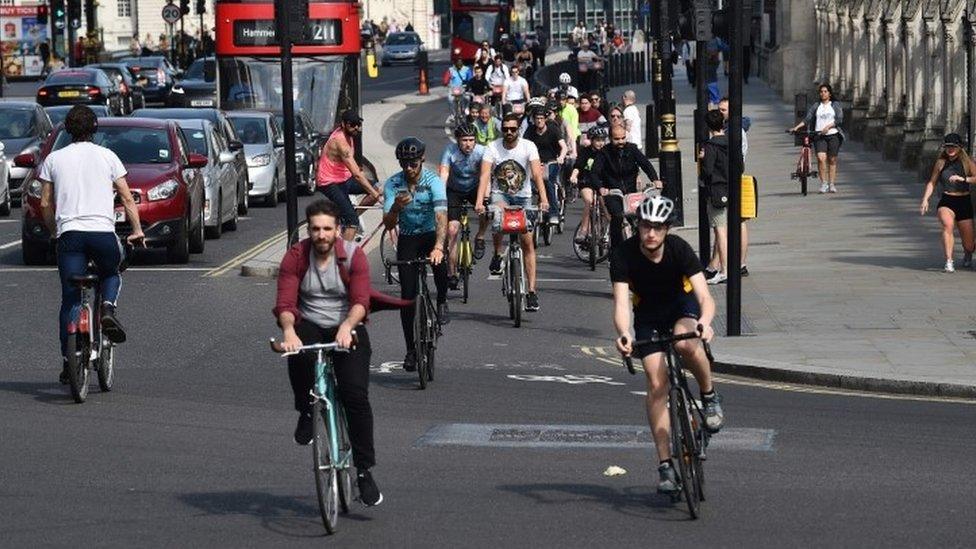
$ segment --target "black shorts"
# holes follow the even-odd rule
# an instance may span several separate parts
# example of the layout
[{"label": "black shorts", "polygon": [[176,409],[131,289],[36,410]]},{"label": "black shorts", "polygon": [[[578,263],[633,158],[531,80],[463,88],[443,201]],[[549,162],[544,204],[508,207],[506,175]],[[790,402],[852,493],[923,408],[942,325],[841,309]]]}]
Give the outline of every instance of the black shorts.
[{"label": "black shorts", "polygon": [[477,188],[471,190],[466,192],[458,191],[449,188],[447,189],[448,209],[448,217],[449,221],[458,221],[461,216],[461,206],[466,201],[469,205],[469,209],[472,209],[476,203],[478,192]]},{"label": "black shorts", "polygon": [[817,136],[814,141],[814,145],[816,153],[826,153],[828,157],[835,157],[837,156],[842,143],[842,139],[839,133],[837,134]]},{"label": "black shorts", "polygon": [[[693,293],[683,295],[674,301],[670,307],[659,309],[654,316],[641,315],[635,318],[634,326],[636,341],[645,340],[650,338],[654,332],[661,334],[669,333],[673,330],[675,323],[684,318],[699,319],[701,315],[701,309]],[[640,359],[655,353],[664,352],[665,348],[662,344],[647,343],[640,345],[633,350],[633,356]]]},{"label": "black shorts", "polygon": [[970,195],[955,196],[953,195],[943,194],[936,209],[945,207],[951,210],[954,214],[957,222],[966,220],[970,220],[974,218],[974,210]]}]

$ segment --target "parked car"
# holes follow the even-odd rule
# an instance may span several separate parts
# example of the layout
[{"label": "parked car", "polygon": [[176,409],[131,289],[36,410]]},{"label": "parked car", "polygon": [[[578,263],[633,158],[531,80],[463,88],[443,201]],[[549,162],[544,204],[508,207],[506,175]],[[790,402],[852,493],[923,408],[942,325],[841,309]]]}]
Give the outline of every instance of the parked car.
[{"label": "parked car", "polygon": [[383,44],[381,62],[382,66],[388,66],[394,63],[400,63],[404,62],[415,63],[418,53],[423,50],[423,43],[418,34],[414,32],[400,32],[388,34]]},{"label": "parked car", "polygon": [[164,103],[169,95],[171,90],[180,71],[174,67],[165,56],[144,56],[142,57],[129,57],[121,59],[120,62],[126,65],[137,78],[145,78],[144,95],[146,102]]},{"label": "parked car", "polygon": [[[296,169],[299,180],[299,189],[310,195],[314,193],[316,188],[316,173],[320,148],[316,146],[321,136],[315,131],[308,114],[300,110],[295,112],[296,165]],[[284,132],[284,115],[279,110],[274,113],[276,123]]]},{"label": "parked car", "polygon": [[174,85],[166,102],[168,107],[217,107],[216,70],[216,62],[214,57],[196,59],[186,71],[185,77]]},{"label": "parked car", "polygon": [[36,102],[43,106],[84,104],[93,105],[102,104],[107,106],[112,113],[121,115],[123,110],[121,92],[119,87],[102,69],[84,68],[62,70],[51,73],[36,92]]},{"label": "parked car", "polygon": [[5,158],[3,163],[4,173],[0,180],[2,186],[7,179],[8,196],[5,200],[19,201],[22,193],[22,185],[29,170],[13,166],[13,158],[22,153],[36,152],[50,133],[53,126],[45,110],[34,102],[20,101],[0,102],[0,141],[3,145]]},{"label": "parked car", "polygon": [[[201,171],[209,161],[204,156],[189,152],[184,136],[175,122],[169,121],[124,118],[101,118],[93,142],[109,148],[119,156],[127,171],[126,177],[136,203],[148,247],[166,247],[168,261],[175,263],[187,263],[190,253],[201,253],[204,248],[204,207],[205,193]],[[51,152],[70,145],[71,137],[61,125],[46,141],[39,154],[29,153],[15,157],[15,165],[31,169],[23,202],[22,251],[24,262],[29,265],[45,263],[54,253],[49,232],[40,216],[40,182],[36,179],[35,170]],[[117,234],[123,238],[132,233],[118,197],[115,212]]]},{"label": "parked car", "polygon": [[218,130],[227,142],[230,149],[235,155],[234,163],[240,188],[238,210],[240,215],[247,215],[249,204],[248,192],[252,187],[249,176],[249,172],[243,145],[240,140],[234,127],[228,119],[226,114],[223,110],[202,108],[197,109],[177,108],[150,108],[134,111],[130,116],[137,117],[177,120],[188,119],[204,119],[210,121]]},{"label": "parked car", "polygon": [[204,217],[206,238],[218,239],[224,229],[236,231],[238,223],[238,206],[240,189],[237,184],[237,175],[233,165],[235,156],[213,124],[209,121],[196,119],[176,121],[183,133],[189,148],[189,152],[199,154],[207,158],[207,165],[201,168],[205,190]]},{"label": "parked car", "polygon": [[0,217],[6,217],[10,215],[12,210],[12,195],[8,165],[4,151],[4,146],[0,142],[0,168],[4,173],[0,178]]},{"label": "parked car", "polygon": [[127,114],[138,108],[145,108],[145,98],[143,85],[139,82],[145,83],[147,81],[144,76],[142,79],[135,78],[128,66],[122,63],[99,63],[87,65],[87,67],[102,69],[109,77],[113,79],[120,88],[121,92],[123,107],[123,114]]},{"label": "parked car", "polygon": [[284,153],[284,137],[272,113],[261,111],[229,111],[228,117],[237,130],[243,144],[248,166],[250,180],[253,186],[250,192],[251,196],[262,198],[266,206],[272,207],[277,206],[279,195],[284,189],[285,174]]},{"label": "parked car", "polygon": [[[48,116],[53,127],[54,127],[63,122],[71,108],[74,106],[71,105],[58,105],[60,106],[44,107],[43,110]],[[91,108],[97,117],[108,117],[113,115],[105,105],[90,105],[89,108]]]}]

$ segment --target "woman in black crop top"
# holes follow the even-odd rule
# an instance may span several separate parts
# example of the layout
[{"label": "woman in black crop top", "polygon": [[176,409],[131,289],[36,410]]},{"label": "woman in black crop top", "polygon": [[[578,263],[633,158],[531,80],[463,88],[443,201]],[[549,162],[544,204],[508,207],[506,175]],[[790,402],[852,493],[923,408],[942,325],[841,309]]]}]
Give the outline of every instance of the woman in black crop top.
[{"label": "woman in black crop top", "polygon": [[956,133],[945,135],[941,153],[935,163],[931,176],[926,185],[925,190],[920,206],[920,214],[925,215],[929,208],[929,200],[934,192],[937,182],[943,191],[936,211],[942,226],[942,241],[946,260],[944,272],[954,272],[953,254],[954,244],[953,226],[957,229],[962,241],[964,252],[963,267],[972,268],[972,257],[976,242],[974,235],[974,212],[970,195],[970,185],[976,184],[976,166],[962,147],[962,138]]}]

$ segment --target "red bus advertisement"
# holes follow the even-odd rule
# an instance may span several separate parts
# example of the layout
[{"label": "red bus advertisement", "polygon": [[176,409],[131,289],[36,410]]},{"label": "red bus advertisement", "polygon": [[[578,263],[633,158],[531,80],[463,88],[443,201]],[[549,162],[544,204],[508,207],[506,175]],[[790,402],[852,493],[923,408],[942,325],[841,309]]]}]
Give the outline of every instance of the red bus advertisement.
[{"label": "red bus advertisement", "polygon": [[[335,125],[338,115],[348,109],[360,110],[360,58],[359,5],[356,1],[332,1],[326,2],[309,2],[309,17],[305,40],[293,45],[294,108],[296,112],[305,111],[319,132],[327,131]],[[219,108],[226,110],[253,109],[281,111],[282,107],[282,90],[280,66],[280,48],[277,41],[274,0],[215,0],[216,25],[217,87]]]},{"label": "red bus advertisement", "polygon": [[452,61],[459,57],[468,63],[473,62],[476,51],[483,42],[488,42],[494,47],[500,42],[501,34],[511,34],[511,0],[451,0],[452,20],[452,34],[451,41]]}]

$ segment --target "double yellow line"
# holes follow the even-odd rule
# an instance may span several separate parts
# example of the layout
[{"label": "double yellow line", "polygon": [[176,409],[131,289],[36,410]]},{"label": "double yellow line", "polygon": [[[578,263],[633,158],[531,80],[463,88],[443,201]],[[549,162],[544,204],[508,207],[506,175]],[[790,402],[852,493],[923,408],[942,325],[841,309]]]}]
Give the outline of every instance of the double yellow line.
[{"label": "double yellow line", "polygon": [[287,231],[282,231],[252,247],[221,265],[203,274],[202,277],[219,277],[236,268],[273,246],[282,242],[287,238]]}]

